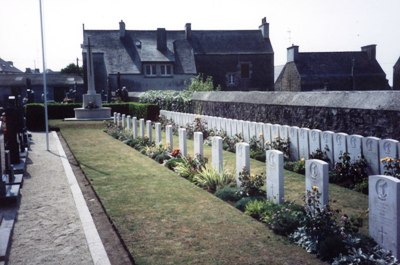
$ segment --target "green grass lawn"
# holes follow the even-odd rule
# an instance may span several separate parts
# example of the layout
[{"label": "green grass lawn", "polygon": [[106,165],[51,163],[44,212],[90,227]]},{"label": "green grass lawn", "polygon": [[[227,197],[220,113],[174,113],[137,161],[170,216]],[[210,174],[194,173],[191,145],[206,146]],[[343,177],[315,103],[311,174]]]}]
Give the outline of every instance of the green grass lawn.
[{"label": "green grass lawn", "polygon": [[[276,235],[263,224],[258,222],[207,192],[201,189],[121,142],[112,138],[102,131],[104,125],[100,122],[74,122],[52,121],[50,123],[60,128],[61,132],[101,200],[108,214],[121,235],[137,264],[323,264],[302,249],[288,242],[286,238]],[[336,200],[333,204],[335,208],[340,208],[349,214],[362,214],[368,207],[366,196],[330,184],[331,199]],[[304,192],[304,176],[285,171],[285,192],[288,199],[294,199],[300,203]],[[224,152],[225,165],[233,172],[235,163],[234,153]],[[264,171],[265,163],[251,160],[251,173],[260,173]],[[211,162],[211,148],[204,147],[205,155]],[[193,155],[193,141],[188,141],[189,154]],[[173,140],[177,147],[178,138]]]}]

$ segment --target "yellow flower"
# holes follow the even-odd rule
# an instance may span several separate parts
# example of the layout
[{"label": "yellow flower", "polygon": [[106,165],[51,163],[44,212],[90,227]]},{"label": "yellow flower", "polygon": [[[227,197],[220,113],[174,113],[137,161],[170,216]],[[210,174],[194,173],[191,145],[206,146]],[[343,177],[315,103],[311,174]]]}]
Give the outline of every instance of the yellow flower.
[{"label": "yellow flower", "polygon": [[305,160],[305,158],[302,158],[299,160],[304,162]]},{"label": "yellow flower", "polygon": [[312,190],[314,191],[318,191],[318,187],[314,185],[313,187],[312,185]]}]

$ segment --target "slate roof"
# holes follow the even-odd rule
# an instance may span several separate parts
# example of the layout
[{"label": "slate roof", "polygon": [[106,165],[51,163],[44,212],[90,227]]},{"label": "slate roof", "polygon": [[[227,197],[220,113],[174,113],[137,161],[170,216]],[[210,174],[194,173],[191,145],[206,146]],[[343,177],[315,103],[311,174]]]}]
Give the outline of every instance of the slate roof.
[{"label": "slate roof", "polygon": [[196,54],[267,54],[274,53],[269,39],[264,39],[261,34],[260,30],[216,30],[212,31],[208,30],[202,31],[192,31],[192,45]]},{"label": "slate roof", "polygon": [[13,64],[0,58],[0,73],[21,73],[22,71],[13,66]]},{"label": "slate roof", "polygon": [[296,54],[295,63],[300,75],[303,77],[318,76],[351,76],[353,64],[354,59],[354,74],[358,74],[362,73],[364,75],[384,74],[382,68],[376,60],[370,60],[366,52],[358,51],[360,52],[304,52]]},{"label": "slate roof", "polygon": [[185,31],[166,31],[167,41],[167,50],[164,52],[157,50],[157,31],[125,30],[126,37],[122,40],[119,37],[119,30],[84,30],[84,41],[86,41],[88,36],[93,46],[93,53],[103,53],[105,62],[106,70],[109,74],[123,73],[140,74],[143,62],[157,62],[174,63],[175,67],[174,72],[178,74],[196,74],[195,55],[200,54],[267,54],[274,53],[269,39],[264,39],[260,30],[216,30],[212,31],[206,30],[191,30],[191,38],[189,41],[185,39]]},{"label": "slate roof", "polygon": [[[43,85],[43,74],[31,74],[22,73],[18,74],[0,74],[0,86],[19,87],[26,87],[26,79],[29,78],[32,86],[36,86]],[[83,79],[81,76],[70,74],[51,73],[46,75],[47,79],[47,86],[72,86],[76,81],[78,85],[83,85]]]}]

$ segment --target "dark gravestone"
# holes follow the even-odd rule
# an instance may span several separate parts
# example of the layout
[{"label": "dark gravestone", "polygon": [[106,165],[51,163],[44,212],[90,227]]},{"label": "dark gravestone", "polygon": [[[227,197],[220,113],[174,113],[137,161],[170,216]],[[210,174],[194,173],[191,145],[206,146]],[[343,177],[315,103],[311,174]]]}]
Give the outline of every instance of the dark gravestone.
[{"label": "dark gravestone", "polygon": [[10,162],[13,164],[20,164],[19,148],[18,141],[19,123],[17,110],[14,104],[15,102],[15,97],[11,96],[9,98],[9,105],[5,112],[5,126],[4,137],[5,149],[10,151]]}]

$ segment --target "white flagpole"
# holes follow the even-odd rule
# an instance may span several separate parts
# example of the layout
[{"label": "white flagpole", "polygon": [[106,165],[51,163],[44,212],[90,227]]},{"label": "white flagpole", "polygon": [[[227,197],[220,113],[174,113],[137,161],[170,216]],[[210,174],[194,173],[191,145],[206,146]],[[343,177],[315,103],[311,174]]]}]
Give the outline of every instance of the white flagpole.
[{"label": "white flagpole", "polygon": [[48,119],[47,100],[47,80],[46,73],[47,69],[46,68],[45,55],[45,51],[44,32],[43,24],[42,5],[42,0],[39,0],[40,10],[40,18],[41,30],[42,50],[43,72],[43,84],[44,98],[45,118],[46,139],[46,150],[49,151],[49,138],[48,123]]}]

